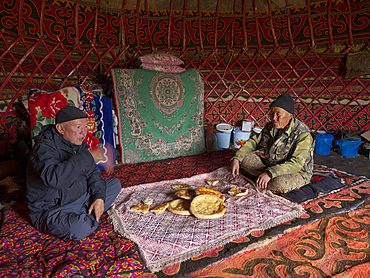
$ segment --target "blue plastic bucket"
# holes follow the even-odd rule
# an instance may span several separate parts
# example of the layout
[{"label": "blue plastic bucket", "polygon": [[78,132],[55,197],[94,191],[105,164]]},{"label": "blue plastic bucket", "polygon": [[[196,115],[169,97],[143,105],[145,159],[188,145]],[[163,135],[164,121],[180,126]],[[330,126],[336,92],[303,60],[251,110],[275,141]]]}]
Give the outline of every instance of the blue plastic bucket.
[{"label": "blue plastic bucket", "polygon": [[226,149],[230,147],[231,132],[216,132],[217,143],[218,149]]},{"label": "blue plastic bucket", "polygon": [[315,153],[321,155],[329,155],[332,146],[332,142],[334,138],[334,136],[330,134],[322,133],[324,134],[318,134],[316,135],[315,144]]},{"label": "blue plastic bucket", "polygon": [[361,140],[337,140],[334,144],[340,146],[341,151],[341,155],[345,157],[356,157],[358,154],[359,147],[361,143]]},{"label": "blue plastic bucket", "polygon": [[249,139],[250,137],[251,132],[246,132],[235,128],[233,132],[233,144],[236,149],[238,149],[243,145],[245,141]]}]

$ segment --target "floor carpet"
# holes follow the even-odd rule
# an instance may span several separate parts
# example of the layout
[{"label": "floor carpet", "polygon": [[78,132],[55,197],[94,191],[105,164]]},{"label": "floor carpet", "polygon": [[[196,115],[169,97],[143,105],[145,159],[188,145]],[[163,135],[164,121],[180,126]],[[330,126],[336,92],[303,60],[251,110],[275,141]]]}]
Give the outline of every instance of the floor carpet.
[{"label": "floor carpet", "polygon": [[[332,215],[353,210],[367,199],[370,194],[370,182],[364,181],[358,184],[318,198],[305,204],[304,206],[307,212],[303,215],[293,220],[265,231],[260,231],[252,232],[249,236],[238,239],[225,245],[210,251],[200,256],[195,257],[183,263],[166,267],[160,272],[153,274],[143,276],[146,277],[185,277],[209,266],[228,258],[232,257],[246,249],[256,248],[265,244],[271,240],[276,238],[282,235],[288,231],[295,228],[315,221],[321,218]],[[273,276],[276,277],[285,277],[283,276]],[[211,276],[215,278],[220,276]]]},{"label": "floor carpet", "polygon": [[[303,203],[307,213],[298,218],[265,231],[257,231],[252,233],[247,237],[243,237],[182,263],[169,266],[157,273],[153,274],[149,273],[142,262],[137,246],[132,242],[122,237],[117,237],[105,213],[98,228],[92,235],[81,241],[63,241],[41,233],[32,227],[28,218],[28,210],[26,204],[21,202],[13,203],[2,211],[0,222],[0,277],[85,277],[89,276],[104,277],[185,277],[219,263],[226,259],[233,259],[236,255],[262,243],[271,238],[277,238],[290,230],[305,224],[313,223],[320,218],[352,210],[365,201],[370,194],[370,184],[366,178],[352,175],[332,169],[315,165],[315,174],[329,176],[342,180],[344,188],[336,192],[321,195],[316,199]],[[101,172],[104,178],[115,176],[119,178],[123,187],[163,180],[182,178],[212,171],[225,165],[229,165],[233,152],[228,150],[148,163],[116,166],[113,173]],[[283,254],[280,258],[287,256]]]},{"label": "floor carpet", "polygon": [[367,200],[355,210],[349,212],[325,216],[321,219],[302,226],[270,243],[264,247],[249,251],[192,274],[187,278],[226,277],[238,278],[243,277],[334,277],[338,278],[351,277],[370,277],[370,200]]}]

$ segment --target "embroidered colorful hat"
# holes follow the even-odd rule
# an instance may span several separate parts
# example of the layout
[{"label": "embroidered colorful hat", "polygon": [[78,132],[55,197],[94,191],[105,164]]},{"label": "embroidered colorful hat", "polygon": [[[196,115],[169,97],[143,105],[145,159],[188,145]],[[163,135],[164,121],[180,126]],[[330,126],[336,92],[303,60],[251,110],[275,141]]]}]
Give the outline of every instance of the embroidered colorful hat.
[{"label": "embroidered colorful hat", "polygon": [[293,99],[290,94],[282,94],[275,100],[271,103],[270,108],[273,107],[278,107],[282,108],[293,115],[294,115],[294,106],[295,104]]},{"label": "embroidered colorful hat", "polygon": [[58,112],[56,116],[55,121],[56,124],[61,123],[67,122],[73,120],[84,118],[87,118],[87,116],[83,111],[76,107],[72,106],[65,106]]}]

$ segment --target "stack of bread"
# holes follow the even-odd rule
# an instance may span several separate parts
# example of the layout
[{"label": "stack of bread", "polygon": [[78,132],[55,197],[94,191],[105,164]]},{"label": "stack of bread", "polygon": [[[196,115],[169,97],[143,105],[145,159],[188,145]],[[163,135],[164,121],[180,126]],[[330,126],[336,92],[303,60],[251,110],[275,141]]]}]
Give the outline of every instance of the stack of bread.
[{"label": "stack of bread", "polygon": [[200,219],[213,219],[218,218],[223,216],[226,210],[224,202],[225,198],[222,193],[214,189],[209,188],[205,187],[198,187],[194,189],[190,188],[178,190],[175,195],[180,198],[173,200],[169,205],[167,209],[173,213],[181,215],[193,215]]},{"label": "stack of bread", "polygon": [[[138,205],[131,208],[131,212],[146,213],[150,211],[153,213],[158,214],[163,212],[167,209],[174,214],[183,215],[192,215],[200,219],[214,219],[222,217],[226,211],[225,202],[225,197],[221,192],[211,188],[205,187],[195,187],[184,184],[175,184],[171,187],[176,190],[177,190],[175,194],[178,198],[170,202],[165,203],[155,207],[155,208],[149,210],[148,203],[143,205]],[[247,189],[243,191],[236,188],[231,188],[228,193],[230,196],[243,196],[249,193]],[[217,184],[219,181],[206,181],[209,185]]]}]

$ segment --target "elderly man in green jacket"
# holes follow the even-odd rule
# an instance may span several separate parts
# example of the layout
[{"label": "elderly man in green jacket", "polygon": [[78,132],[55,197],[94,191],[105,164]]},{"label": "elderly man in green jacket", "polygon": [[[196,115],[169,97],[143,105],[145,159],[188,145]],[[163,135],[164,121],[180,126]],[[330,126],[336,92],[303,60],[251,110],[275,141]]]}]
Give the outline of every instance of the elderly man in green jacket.
[{"label": "elderly man in green jacket", "polygon": [[[294,118],[294,101],[289,94],[283,94],[270,104],[270,118],[271,122],[267,123],[260,134],[255,135],[245,142],[242,147],[238,150],[232,160],[231,170],[234,177],[239,174],[240,167],[250,174],[256,177],[256,187],[265,188],[275,192],[285,193],[303,186],[309,183],[312,177],[314,140],[309,129],[304,123],[299,120]],[[263,149],[264,155],[260,156],[254,151]]]}]

